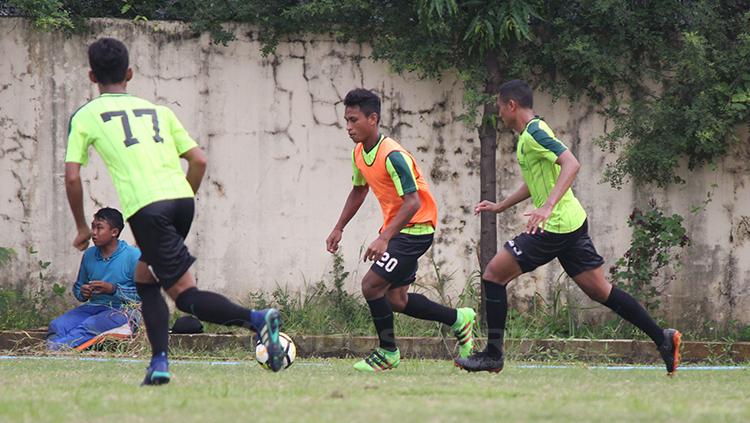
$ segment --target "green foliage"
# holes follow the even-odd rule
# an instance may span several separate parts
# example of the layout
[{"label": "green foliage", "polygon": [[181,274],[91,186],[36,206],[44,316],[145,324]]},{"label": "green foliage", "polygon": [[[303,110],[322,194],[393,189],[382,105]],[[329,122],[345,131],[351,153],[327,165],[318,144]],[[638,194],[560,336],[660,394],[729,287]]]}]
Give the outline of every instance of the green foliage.
[{"label": "green foliage", "polygon": [[54,318],[66,311],[66,305],[62,298],[65,288],[60,292],[57,285],[50,291],[43,288],[39,291],[33,292],[19,288],[0,288],[0,330],[23,329],[31,329],[45,326]]},{"label": "green foliage", "polygon": [[45,31],[56,30],[60,30],[69,31],[75,28],[74,20],[64,4],[66,2],[59,0],[15,0],[8,3],[24,15],[29,17],[33,22],[35,27]]},{"label": "green foliage", "polygon": [[9,264],[17,255],[16,251],[14,249],[5,247],[0,247],[0,268],[2,268]]},{"label": "green foliage", "polygon": [[[464,120],[476,125],[476,111],[493,100],[486,91],[489,78],[524,78],[555,95],[577,99],[585,95],[614,125],[596,142],[618,155],[605,171],[605,179],[617,188],[629,180],[663,186],[683,180],[675,173],[685,158],[690,170],[712,162],[726,154],[735,140],[734,126],[750,119],[750,0],[676,0],[623,2],[608,0],[509,0],[504,2],[472,0],[309,0],[247,0],[185,1],[125,0],[118,2],[96,2],[89,0],[12,0],[3,2],[33,19],[38,28],[71,30],[83,26],[82,18],[104,16],[135,19],[176,19],[190,22],[194,30],[210,32],[215,42],[228,43],[235,35],[224,23],[232,21],[256,25],[264,54],[271,54],[281,39],[307,33],[331,33],[339,40],[371,43],[374,59],[388,62],[396,72],[415,72],[424,78],[439,78],[448,70],[457,71],[465,85],[467,113]],[[486,58],[497,59],[498,69],[493,70]]]},{"label": "green foliage", "polygon": [[629,218],[628,225],[633,228],[633,232],[630,249],[615,264],[610,270],[612,282],[628,291],[648,309],[654,311],[659,308],[659,297],[665,285],[657,285],[655,281],[661,269],[671,264],[676,267],[679,263],[679,250],[688,245],[690,241],[682,224],[683,218],[678,213],[668,217],[652,202],[649,210],[642,211],[636,208]]}]

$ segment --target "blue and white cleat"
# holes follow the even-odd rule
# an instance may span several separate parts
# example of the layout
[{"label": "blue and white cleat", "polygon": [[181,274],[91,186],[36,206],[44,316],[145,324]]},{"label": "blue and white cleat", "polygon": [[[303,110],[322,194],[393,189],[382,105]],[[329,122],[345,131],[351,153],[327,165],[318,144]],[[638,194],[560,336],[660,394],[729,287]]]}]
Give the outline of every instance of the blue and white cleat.
[{"label": "blue and white cleat", "polygon": [[141,385],[141,386],[148,385],[160,385],[169,383],[171,376],[168,369],[168,361],[166,355],[162,354],[152,358],[145,377]]},{"label": "blue and white cleat", "polygon": [[277,372],[281,370],[284,366],[284,350],[280,342],[279,336],[281,324],[281,317],[279,311],[272,308],[260,311],[265,313],[262,324],[257,327],[258,336],[261,342],[265,347],[268,354],[268,365],[272,371]]}]

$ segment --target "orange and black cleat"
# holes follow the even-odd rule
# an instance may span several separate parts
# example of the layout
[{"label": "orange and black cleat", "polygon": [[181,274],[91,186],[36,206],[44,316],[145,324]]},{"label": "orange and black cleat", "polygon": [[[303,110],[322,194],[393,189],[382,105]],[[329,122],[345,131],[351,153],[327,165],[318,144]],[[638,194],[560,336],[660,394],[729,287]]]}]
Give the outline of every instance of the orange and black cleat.
[{"label": "orange and black cleat", "polygon": [[665,338],[662,344],[658,348],[660,354],[666,366],[668,376],[672,376],[676,373],[680,360],[680,355],[681,333],[675,329],[664,329],[664,336]]}]

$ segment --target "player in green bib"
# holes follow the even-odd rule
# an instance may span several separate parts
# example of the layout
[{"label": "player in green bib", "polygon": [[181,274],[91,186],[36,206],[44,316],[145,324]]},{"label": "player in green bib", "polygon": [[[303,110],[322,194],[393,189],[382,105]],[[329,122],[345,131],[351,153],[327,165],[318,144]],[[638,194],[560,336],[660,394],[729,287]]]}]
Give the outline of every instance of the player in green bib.
[{"label": "player in green bib", "polygon": [[488,264],[482,276],[485,297],[488,331],[488,343],[487,348],[468,357],[455,359],[457,366],[469,371],[501,372],[504,364],[503,340],[507,310],[506,285],[520,275],[557,258],[566,272],[590,298],[606,306],[647,334],[654,342],[664,361],[669,376],[675,372],[679,363],[680,332],[674,329],[664,329],[658,326],[648,313],[632,296],[610,284],[604,277],[603,258],[599,256],[588,233],[587,217],[584,209],[574,195],[571,186],[581,166],[575,156],[554,134],[547,124],[533,112],[533,92],[524,81],[514,80],[503,84],[500,88],[497,102],[500,116],[505,126],[519,133],[516,154],[524,182],[517,191],[498,203],[483,200],[475,208],[475,213],[488,212],[499,213],[531,197],[536,209],[525,214],[528,218],[526,231],[505,243],[504,247]]},{"label": "player in green bib", "polygon": [[[128,94],[125,88],[132,75],[126,45],[112,38],[101,38],[88,47],[90,81],[98,85],[100,96],[80,107],[70,119],[65,174],[67,196],[78,230],[73,245],[82,250],[87,247],[91,234],[85,219],[80,167],[87,164],[89,147],[93,147],[103,159],[115,186],[123,211],[142,254],[135,270],[134,281],[142,303],[142,314],[152,349],[152,357],[143,385],[158,385],[168,383],[170,378],[167,359],[169,311],[160,291],[164,289],[181,311],[192,314],[202,320],[225,325],[240,326],[256,331],[269,352],[269,365],[275,372],[282,368],[284,354],[279,341],[280,315],[276,309],[251,310],[238,306],[222,296],[212,292],[199,290],[189,269],[195,260],[184,243],[192,223],[194,211],[194,193],[198,190],[206,168],[207,158],[170,109]],[[180,168],[182,158],[188,162],[187,174]]]}]

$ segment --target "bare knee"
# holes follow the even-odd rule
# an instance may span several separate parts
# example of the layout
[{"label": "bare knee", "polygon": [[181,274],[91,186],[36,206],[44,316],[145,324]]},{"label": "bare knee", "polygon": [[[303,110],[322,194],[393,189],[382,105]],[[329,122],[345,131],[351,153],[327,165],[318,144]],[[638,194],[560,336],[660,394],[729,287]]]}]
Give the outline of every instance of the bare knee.
[{"label": "bare knee", "polygon": [[485,271],[482,276],[482,280],[504,286],[508,284],[510,280],[495,272],[494,272],[488,267]]},{"label": "bare knee", "polygon": [[373,276],[369,271],[365,276],[362,281],[362,294],[366,300],[374,300],[382,297],[386,294],[388,286],[387,283],[383,283],[377,276]]},{"label": "bare knee", "polygon": [[605,279],[601,267],[596,269],[586,271],[572,278],[583,292],[593,300],[602,303],[606,302],[612,289],[612,285]]},{"label": "bare knee", "polygon": [[588,297],[597,302],[602,303],[606,302],[609,297],[611,290],[611,285],[606,285],[608,286],[582,287],[581,288]]},{"label": "bare knee", "polygon": [[392,307],[393,311],[399,312],[403,312],[406,308],[408,301],[408,294],[399,290],[389,290],[386,294],[386,298]]}]

